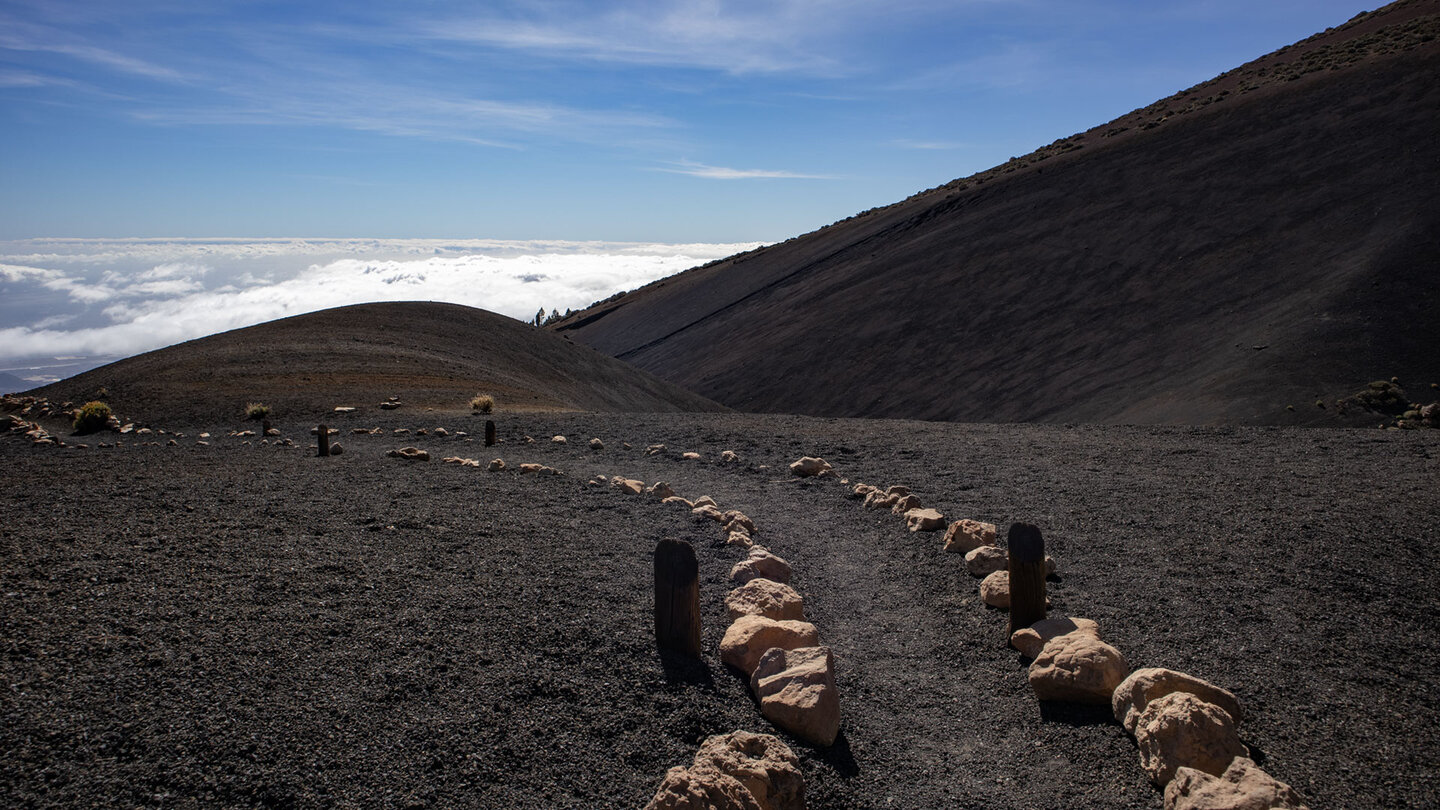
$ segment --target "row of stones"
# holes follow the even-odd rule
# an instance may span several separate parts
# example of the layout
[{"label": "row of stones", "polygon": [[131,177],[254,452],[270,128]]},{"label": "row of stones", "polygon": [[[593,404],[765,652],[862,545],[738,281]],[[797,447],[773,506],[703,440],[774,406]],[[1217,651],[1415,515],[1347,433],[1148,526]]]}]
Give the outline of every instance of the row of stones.
[{"label": "row of stones", "polygon": [[[1233,693],[1188,674],[1159,667],[1132,671],[1120,651],[1100,639],[1098,623],[1085,619],[1051,618],[1014,632],[1010,644],[1032,660],[1026,677],[1039,700],[1109,704],[1118,722],[1135,737],[1143,770],[1164,793],[1166,810],[1285,808],[1304,807],[1295,791],[1257,767],[1237,734],[1243,711]],[[945,551],[965,554],[967,570],[981,580],[981,600],[995,608],[1009,609],[1008,551],[998,546],[996,525],[968,519],[946,525],[943,514],[922,507],[918,497],[901,485],[883,489],[860,483],[851,488],[850,498],[863,498],[866,508],[886,508],[905,517],[909,531],[933,531],[946,527]],[[802,474],[817,470],[831,471],[830,465],[819,459],[806,459]],[[1055,574],[1054,560],[1045,557],[1046,576]]]}]

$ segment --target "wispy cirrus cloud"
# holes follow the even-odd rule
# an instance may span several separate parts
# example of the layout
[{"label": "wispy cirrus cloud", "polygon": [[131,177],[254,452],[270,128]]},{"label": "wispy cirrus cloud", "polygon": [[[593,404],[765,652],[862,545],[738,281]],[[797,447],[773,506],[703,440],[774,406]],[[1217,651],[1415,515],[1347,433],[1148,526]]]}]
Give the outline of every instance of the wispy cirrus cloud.
[{"label": "wispy cirrus cloud", "polygon": [[681,162],[669,167],[658,167],[656,171],[679,174],[708,179],[728,180],[747,179],[789,179],[830,180],[838,178],[830,175],[812,174],[784,170],[744,169],[712,166],[693,162]]}]

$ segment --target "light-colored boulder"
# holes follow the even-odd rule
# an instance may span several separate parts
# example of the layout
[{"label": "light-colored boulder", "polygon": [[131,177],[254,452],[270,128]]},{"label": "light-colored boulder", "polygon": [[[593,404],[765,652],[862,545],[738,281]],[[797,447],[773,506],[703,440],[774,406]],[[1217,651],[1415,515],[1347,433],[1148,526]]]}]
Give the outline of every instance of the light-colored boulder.
[{"label": "light-colored boulder", "polygon": [[387,456],[400,458],[413,461],[430,461],[429,453],[425,450],[413,447],[405,447],[394,450],[388,451]]},{"label": "light-colored boulder", "polygon": [[862,483],[855,483],[849,496],[852,499],[861,499],[865,498],[873,492],[879,491],[876,487]]},{"label": "light-colored boulder", "polygon": [[740,461],[738,454],[731,450],[724,450],[721,454],[720,458],[723,463],[735,463]]},{"label": "light-colored boulder", "polygon": [[985,577],[980,584],[980,594],[983,602],[990,606],[1008,610],[1010,605],[1009,573],[1006,569],[993,572]]},{"label": "light-colored boulder", "polygon": [[342,455],[345,450],[344,445],[338,442],[333,442],[329,447],[329,454],[332,456]]},{"label": "light-colored boulder", "polygon": [[648,488],[647,493],[652,496],[663,500],[668,499],[676,494],[673,489],[667,482],[659,481]]},{"label": "light-colored boulder", "polygon": [[911,510],[922,508],[922,504],[918,496],[912,494],[908,495],[899,496],[892,505],[891,509],[892,513],[902,515]]},{"label": "light-colored boulder", "polygon": [[1179,767],[1191,768],[1215,776],[1221,776],[1236,757],[1248,757],[1248,751],[1240,740],[1233,719],[1227,711],[1188,692],[1173,692],[1150,701],[1137,720],[1134,731],[1142,768],[1156,785],[1163,787],[1170,782]]},{"label": "light-colored boulder", "polygon": [[1236,756],[1220,776],[1214,776],[1197,769],[1186,767],[1177,768],[1174,778],[1166,785],[1164,795],[1164,810],[1308,810],[1298,793],[1288,785],[1279,781],[1258,767],[1246,756]]},{"label": "light-colored boulder", "polygon": [[694,506],[708,505],[718,507],[718,503],[710,496],[706,495],[692,501]]},{"label": "light-colored boulder", "polygon": [[753,537],[742,529],[727,532],[726,537],[726,545],[730,545],[748,549],[753,546],[754,542]]},{"label": "light-colored boulder", "polygon": [[624,479],[617,487],[621,492],[632,495],[638,495],[644,492],[645,486],[642,480],[631,479]]},{"label": "light-colored boulder", "polygon": [[689,768],[672,767],[646,810],[701,810],[741,808],[760,810],[805,810],[805,795],[803,777],[797,756],[775,735],[737,731],[724,735],[715,735],[703,741]]},{"label": "light-colored boulder", "polygon": [[506,469],[506,464],[502,458],[494,458],[489,463],[489,471],[500,471]]},{"label": "light-colored boulder", "polygon": [[702,457],[700,453],[691,451],[682,453],[681,458],[684,460],[700,460]]},{"label": "light-colored boulder", "polygon": [[950,524],[944,537],[944,551],[954,553],[967,554],[971,551],[982,546],[996,546],[997,528],[994,524],[968,519],[963,519]]},{"label": "light-colored boulder", "polygon": [[965,555],[967,570],[972,576],[984,577],[996,571],[1008,569],[1008,551],[1003,547],[986,545],[973,549]]},{"label": "light-colored boulder", "polygon": [[644,455],[656,455],[664,452],[666,448],[664,444],[654,444],[646,447],[644,451]]},{"label": "light-colored boulder", "polygon": [[834,743],[840,724],[840,703],[835,679],[833,655],[829,647],[810,646],[790,649],[772,648],[763,652],[751,676],[751,688],[760,703],[761,713],[775,725],[815,745],[828,746]]},{"label": "light-colored boulder", "polygon": [[519,468],[519,472],[523,475],[528,474],[539,473],[546,468],[543,465],[536,463],[522,463]]},{"label": "light-colored boulder", "polygon": [[728,510],[722,514],[722,525],[729,531],[740,528],[753,535],[757,531],[753,520],[743,513],[737,510]]},{"label": "light-colored boulder", "polygon": [[677,496],[670,496],[662,499],[662,503],[667,504],[678,504],[687,509],[693,509],[694,507],[693,503],[687,499]]},{"label": "light-colored boulder", "polygon": [[1046,643],[1053,638],[1071,633],[1082,633],[1100,639],[1098,624],[1092,620],[1081,618],[1051,617],[1036,622],[1029,627],[1017,630],[1011,635],[1010,645],[1031,659],[1037,658]]},{"label": "light-colored boulder", "polygon": [[448,430],[443,427],[436,427],[432,432],[434,436],[443,437],[447,437],[450,435]]},{"label": "light-colored boulder", "polygon": [[789,583],[792,573],[791,566],[783,559],[773,554],[763,546],[752,545],[746,558],[733,566],[730,572],[730,579],[738,584],[743,584],[755,578],[763,578],[782,583]]},{"label": "light-colored boulder", "polygon": [[790,464],[790,470],[793,475],[800,477],[814,477],[831,470],[831,466],[824,459],[813,457],[804,457]]},{"label": "light-colored boulder", "polygon": [[732,622],[744,615],[757,615],[776,620],[803,620],[803,597],[788,585],[763,578],[756,578],[731,591],[724,600],[728,616]]},{"label": "light-colored boulder", "polygon": [[553,444],[567,444],[567,440],[565,436],[561,435],[554,435],[551,440]]},{"label": "light-colored boulder", "polygon": [[604,444],[602,440],[598,438],[592,438],[589,443],[590,450],[599,451],[604,449]]},{"label": "light-colored boulder", "polygon": [[903,497],[912,494],[911,490],[908,486],[898,485],[892,485],[885,490],[888,496]]},{"label": "light-colored boulder", "polygon": [[866,509],[889,509],[899,500],[901,496],[891,495],[884,491],[876,489],[868,493],[865,497],[863,504]]},{"label": "light-colored boulder", "polygon": [[905,515],[907,526],[910,532],[935,531],[945,528],[945,519],[942,513],[934,509],[926,508],[918,508],[907,511]]},{"label": "light-colored boulder", "polygon": [[722,514],[719,509],[712,505],[708,504],[703,504],[693,507],[691,511],[693,515],[718,522],[722,522]]},{"label": "light-colored boulder", "polygon": [[759,803],[738,779],[710,768],[693,768],[676,766],[669,769],[655,795],[646,806],[646,810],[761,810]]},{"label": "light-colored boulder", "polygon": [[758,615],[745,615],[735,620],[725,632],[720,645],[720,655],[722,662],[743,672],[748,676],[753,673],[761,655],[771,648],[793,649],[801,647],[812,647],[818,644],[818,631],[812,623],[796,620],[777,620]]},{"label": "light-colored boulder", "polygon": [[1111,703],[1115,718],[1120,722],[1127,732],[1134,733],[1136,723],[1151,701],[1173,692],[1188,692],[1207,702],[1220,707],[1228,713],[1237,725],[1242,721],[1242,709],[1238,698],[1231,692],[1192,675],[1164,668],[1142,668],[1131,673],[1114,691]]},{"label": "light-colored boulder", "polygon": [[1129,665],[1118,650],[1088,633],[1070,633],[1048,640],[1029,668],[1028,675],[1029,682],[1039,700],[1048,700],[1109,705],[1114,690],[1129,673]]},{"label": "light-colored boulder", "polygon": [[604,487],[609,485],[608,479],[603,475],[596,475],[587,482],[587,485]]}]

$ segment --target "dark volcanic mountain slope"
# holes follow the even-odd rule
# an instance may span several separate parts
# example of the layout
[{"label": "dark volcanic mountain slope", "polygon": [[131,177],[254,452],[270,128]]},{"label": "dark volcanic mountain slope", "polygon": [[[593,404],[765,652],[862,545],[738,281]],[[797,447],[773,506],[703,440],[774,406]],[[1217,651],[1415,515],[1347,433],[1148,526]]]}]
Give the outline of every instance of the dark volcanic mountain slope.
[{"label": "dark volcanic mountain slope", "polygon": [[720,406],[599,353],[513,319],[482,310],[450,304],[408,302],[348,306],[288,318],[216,335],[129,358],[47,386],[33,393],[55,400],[85,401],[104,388],[113,407],[126,416],[163,423],[240,417],[247,401],[265,402],[280,416],[321,415],[339,405],[370,407],[391,396],[400,396],[407,406],[462,410],[478,391],[493,394],[500,409],[549,409],[652,412],[724,410]]},{"label": "dark volcanic mountain slope", "polygon": [[1437,0],[1388,6],[1112,122],[991,170],[771,247],[690,271],[574,316],[557,327],[600,349],[735,408],[762,411],[958,420],[1274,423],[1326,418],[1313,402],[1349,394],[1371,379],[1395,375],[1423,384],[1440,378],[1440,300],[1435,285],[1440,263],[1440,12]]}]

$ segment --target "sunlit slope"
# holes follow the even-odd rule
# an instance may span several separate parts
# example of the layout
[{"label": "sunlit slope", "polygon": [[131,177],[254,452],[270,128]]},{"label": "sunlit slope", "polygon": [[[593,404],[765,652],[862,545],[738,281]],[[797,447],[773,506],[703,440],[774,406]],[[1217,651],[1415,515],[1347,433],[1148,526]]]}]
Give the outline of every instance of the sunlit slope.
[{"label": "sunlit slope", "polygon": [[991,170],[771,247],[671,277],[559,323],[561,332],[731,407],[754,411],[992,421],[1285,424],[1326,419],[1314,402],[1350,393],[1370,379],[1395,375],[1418,382],[1440,379],[1440,141],[1440,2],[1421,0],[1386,7],[1141,110]]}]

